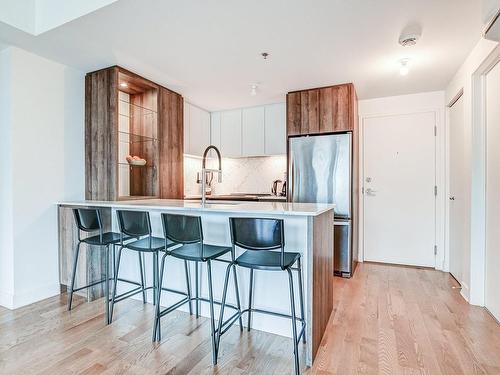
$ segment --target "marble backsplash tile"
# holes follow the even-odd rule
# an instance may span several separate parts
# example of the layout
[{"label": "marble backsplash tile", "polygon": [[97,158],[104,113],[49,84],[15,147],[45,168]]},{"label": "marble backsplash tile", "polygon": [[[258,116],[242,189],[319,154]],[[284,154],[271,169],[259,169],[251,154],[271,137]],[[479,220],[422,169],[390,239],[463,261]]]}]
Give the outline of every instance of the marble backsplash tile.
[{"label": "marble backsplash tile", "polygon": [[[280,155],[278,156],[252,157],[242,158],[222,158],[222,164],[223,178],[222,183],[218,183],[215,175],[212,187],[212,194],[249,193],[270,193],[272,182],[277,179],[283,180],[286,169],[286,155]],[[201,172],[202,158],[184,155],[184,192],[186,196],[201,194],[201,184],[196,184],[197,172]],[[212,159],[207,162],[207,167],[213,168],[217,168],[217,161]]]}]

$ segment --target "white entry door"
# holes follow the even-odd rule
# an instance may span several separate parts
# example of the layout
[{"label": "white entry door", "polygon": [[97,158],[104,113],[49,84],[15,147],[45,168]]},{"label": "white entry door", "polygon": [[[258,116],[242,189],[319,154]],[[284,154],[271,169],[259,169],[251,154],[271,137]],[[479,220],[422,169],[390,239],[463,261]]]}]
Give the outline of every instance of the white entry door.
[{"label": "white entry door", "polygon": [[499,103],[500,93],[500,62],[486,76],[486,180],[486,259],[485,304],[486,308],[500,321],[500,145],[500,107]]},{"label": "white entry door", "polygon": [[465,159],[464,152],[465,143],[464,132],[464,123],[463,98],[461,97],[449,108],[450,130],[450,141],[449,152],[450,168],[449,172],[450,178],[449,215],[449,266],[450,272],[460,284],[463,284],[463,277],[465,256],[465,252],[469,239],[466,228],[467,224],[466,205],[468,197],[466,193]]},{"label": "white entry door", "polygon": [[364,149],[363,158],[364,168],[364,260],[388,263],[435,267],[435,256],[434,252],[435,240],[435,138],[434,129],[436,121],[434,112],[368,118],[364,120],[363,137]]}]

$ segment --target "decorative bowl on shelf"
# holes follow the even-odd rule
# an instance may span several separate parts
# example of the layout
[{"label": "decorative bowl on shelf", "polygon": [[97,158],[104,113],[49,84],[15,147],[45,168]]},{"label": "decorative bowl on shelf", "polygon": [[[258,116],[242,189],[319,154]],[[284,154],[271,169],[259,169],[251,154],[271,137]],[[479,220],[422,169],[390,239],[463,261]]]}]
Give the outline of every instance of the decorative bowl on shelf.
[{"label": "decorative bowl on shelf", "polygon": [[126,157],[127,162],[132,166],[145,166],[147,162],[145,159],[140,158],[136,156],[130,156],[130,155]]}]

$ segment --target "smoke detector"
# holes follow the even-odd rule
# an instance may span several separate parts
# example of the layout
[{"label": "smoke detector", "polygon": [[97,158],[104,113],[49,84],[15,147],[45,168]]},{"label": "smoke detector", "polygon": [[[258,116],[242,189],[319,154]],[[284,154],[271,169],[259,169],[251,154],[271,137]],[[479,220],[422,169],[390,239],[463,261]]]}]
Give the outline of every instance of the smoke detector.
[{"label": "smoke detector", "polygon": [[414,46],[417,42],[420,37],[420,35],[416,34],[403,34],[405,35],[401,35],[399,39],[399,44],[404,47]]}]

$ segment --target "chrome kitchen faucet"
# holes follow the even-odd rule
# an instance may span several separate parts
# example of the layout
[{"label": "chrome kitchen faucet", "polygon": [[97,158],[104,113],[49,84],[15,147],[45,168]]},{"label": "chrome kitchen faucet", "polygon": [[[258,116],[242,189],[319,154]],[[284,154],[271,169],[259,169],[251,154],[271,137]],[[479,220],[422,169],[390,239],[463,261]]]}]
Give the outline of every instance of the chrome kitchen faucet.
[{"label": "chrome kitchen faucet", "polygon": [[[218,175],[218,182],[221,183],[222,181],[221,157],[220,152],[215,145],[209,145],[205,150],[203,155],[202,166],[202,174],[201,178],[202,186],[202,204],[204,207],[206,200],[206,177],[207,173],[211,173],[216,172]],[[208,153],[212,148],[216,152],[218,160],[218,169],[206,169],[206,160]]]}]

